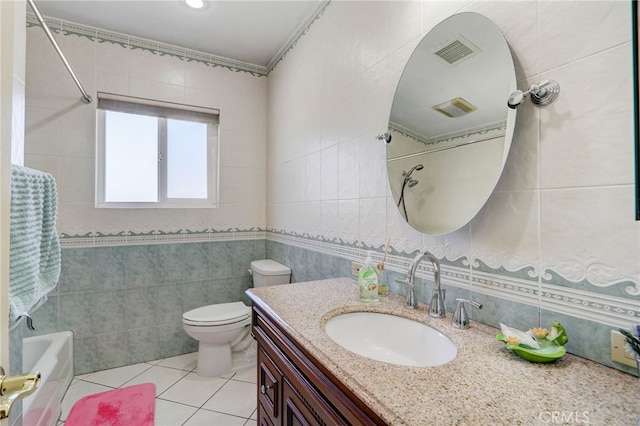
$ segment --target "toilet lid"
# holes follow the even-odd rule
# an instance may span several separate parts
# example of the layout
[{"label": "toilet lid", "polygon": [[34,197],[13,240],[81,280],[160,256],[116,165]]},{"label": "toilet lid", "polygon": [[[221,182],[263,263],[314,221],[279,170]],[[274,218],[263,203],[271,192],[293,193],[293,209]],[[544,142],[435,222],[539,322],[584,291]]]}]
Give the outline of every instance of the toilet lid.
[{"label": "toilet lid", "polygon": [[238,322],[249,317],[252,310],[241,302],[232,302],[226,303],[210,305],[194,309],[183,314],[183,320],[192,324],[207,325],[223,325]]}]

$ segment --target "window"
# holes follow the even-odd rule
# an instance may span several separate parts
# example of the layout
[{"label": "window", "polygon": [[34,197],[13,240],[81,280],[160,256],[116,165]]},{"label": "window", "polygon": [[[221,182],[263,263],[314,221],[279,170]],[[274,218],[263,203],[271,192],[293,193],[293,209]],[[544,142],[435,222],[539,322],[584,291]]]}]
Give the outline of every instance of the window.
[{"label": "window", "polygon": [[98,93],[96,207],[109,208],[132,208],[217,207],[218,197],[218,110],[167,103],[103,93]]}]

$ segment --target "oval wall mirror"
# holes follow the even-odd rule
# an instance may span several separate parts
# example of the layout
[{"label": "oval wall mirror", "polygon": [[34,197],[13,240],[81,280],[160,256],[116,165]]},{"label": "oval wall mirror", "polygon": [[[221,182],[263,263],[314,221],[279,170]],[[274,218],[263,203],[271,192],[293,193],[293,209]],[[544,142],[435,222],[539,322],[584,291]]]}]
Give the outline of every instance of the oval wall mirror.
[{"label": "oval wall mirror", "polygon": [[510,50],[501,32],[493,22],[480,14],[469,12],[454,15],[441,22],[425,35],[412,54],[399,81],[392,105],[389,122],[389,132],[391,139],[387,145],[387,170],[392,193],[400,213],[412,227],[424,233],[438,235],[452,232],[464,226],[478,213],[493,191],[500,177],[509,151],[515,123],[516,111],[507,107],[508,96],[516,89],[516,77]]}]

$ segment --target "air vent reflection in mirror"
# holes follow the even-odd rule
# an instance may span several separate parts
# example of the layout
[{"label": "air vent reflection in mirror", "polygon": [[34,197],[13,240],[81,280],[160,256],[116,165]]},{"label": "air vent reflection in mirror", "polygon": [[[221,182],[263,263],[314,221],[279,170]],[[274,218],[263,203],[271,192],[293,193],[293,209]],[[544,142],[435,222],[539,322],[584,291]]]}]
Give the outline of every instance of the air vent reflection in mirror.
[{"label": "air vent reflection in mirror", "polygon": [[456,98],[441,104],[433,106],[432,108],[437,111],[448,117],[461,117],[474,111],[478,108],[460,96]]}]

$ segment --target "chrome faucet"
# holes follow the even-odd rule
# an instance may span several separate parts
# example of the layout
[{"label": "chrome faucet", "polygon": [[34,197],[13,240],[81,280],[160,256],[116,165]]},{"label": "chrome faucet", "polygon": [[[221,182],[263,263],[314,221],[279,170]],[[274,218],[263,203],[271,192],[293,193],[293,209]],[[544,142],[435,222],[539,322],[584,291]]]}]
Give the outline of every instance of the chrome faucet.
[{"label": "chrome faucet", "polygon": [[432,317],[445,317],[445,304],[444,306],[445,290],[440,289],[440,265],[438,259],[428,251],[424,251],[415,256],[408,270],[405,280],[397,280],[397,282],[405,284],[409,287],[405,300],[405,307],[414,308],[418,308],[418,301],[415,292],[415,275],[419,264],[424,258],[428,258],[432,262],[434,269],[434,288],[432,297],[429,308],[429,315]]}]

